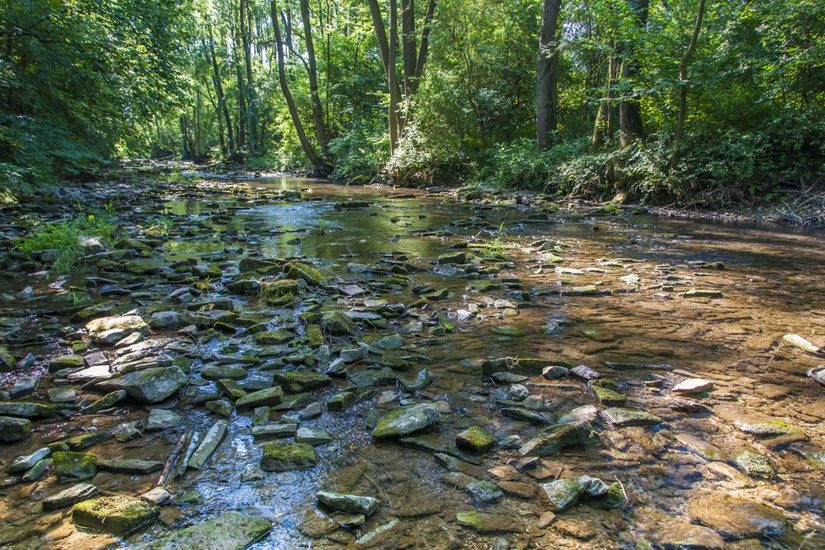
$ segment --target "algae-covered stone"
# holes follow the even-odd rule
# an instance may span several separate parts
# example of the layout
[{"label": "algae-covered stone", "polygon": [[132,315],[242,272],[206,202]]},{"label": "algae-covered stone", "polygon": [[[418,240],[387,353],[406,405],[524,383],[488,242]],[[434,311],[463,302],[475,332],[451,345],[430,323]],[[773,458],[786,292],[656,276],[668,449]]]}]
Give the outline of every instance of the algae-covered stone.
[{"label": "algae-covered stone", "polygon": [[54,405],[48,403],[28,402],[2,401],[0,404],[0,415],[24,418],[47,418],[57,415],[57,410]]},{"label": "algae-covered stone", "polygon": [[306,327],[306,334],[307,340],[310,346],[314,347],[318,347],[324,344],[324,339],[320,325],[316,324],[311,324]]},{"label": "algae-covered stone", "polygon": [[541,484],[541,487],[544,491],[554,512],[559,512],[573,505],[582,497],[599,497],[608,494],[610,489],[608,485],[600,479],[587,476],[580,476],[576,478],[564,479],[557,480],[547,483]]},{"label": "algae-covered stone", "polygon": [[265,537],[271,531],[272,525],[270,521],[262,517],[236,512],[225,512],[216,518],[175,531],[164,537],[151,546],[151,550],[187,550],[191,549],[206,550],[242,550]]},{"label": "algae-covered stone", "polygon": [[380,438],[397,437],[406,435],[426,428],[436,423],[439,419],[439,411],[434,405],[427,403],[422,403],[396,409],[386,414],[380,418],[372,432],[373,437]]},{"label": "algae-covered stone", "polygon": [[272,442],[264,444],[263,449],[263,455],[261,463],[261,467],[264,471],[279,472],[307,469],[313,467],[317,462],[317,457],[314,449],[311,445],[304,443],[286,443]]},{"label": "algae-covered stone", "polygon": [[329,376],[320,373],[303,371],[290,371],[286,372],[274,372],[274,378],[287,393],[300,393],[320,388],[330,384],[331,380]]},{"label": "algae-covered stone", "polygon": [[0,346],[0,372],[9,372],[14,370],[16,366],[16,361],[14,357],[10,352],[6,346]]},{"label": "algae-covered stone", "polygon": [[321,321],[321,327],[324,332],[337,336],[346,336],[354,333],[356,329],[355,325],[352,319],[342,312],[336,311],[334,312],[328,312],[323,315]]},{"label": "algae-covered stone", "polygon": [[72,512],[72,520],[75,525],[123,537],[149,526],[159,517],[160,507],[137,498],[121,495],[92,498],[74,505]]},{"label": "algae-covered stone", "polygon": [[324,281],[325,279],[324,275],[316,268],[307,264],[299,262],[296,262],[291,264],[287,272],[287,277],[291,279],[302,279],[311,285],[318,285]]},{"label": "algae-covered stone", "polygon": [[743,471],[752,477],[763,478],[769,478],[773,477],[775,473],[773,468],[765,455],[749,449],[745,449],[736,455],[734,459],[735,464]]},{"label": "algae-covered stone", "polygon": [[509,532],[517,532],[521,530],[521,526],[510,516],[506,515],[497,515],[485,514],[470,510],[456,513],[456,520],[458,524],[475,530],[482,533]]},{"label": "algae-covered stone", "polygon": [[118,403],[126,398],[128,394],[126,390],[115,390],[117,391],[111,392],[82,409],[81,412],[86,413],[94,413],[111,407]]},{"label": "algae-covered stone", "polygon": [[377,508],[379,504],[378,499],[367,496],[320,491],[316,493],[316,497],[320,503],[336,511],[367,516],[371,515]]},{"label": "algae-covered stone", "polygon": [[590,388],[596,396],[600,403],[606,406],[619,406],[624,405],[627,399],[626,395],[616,390],[613,384],[604,382],[594,381],[589,384]]},{"label": "algae-covered stone", "polygon": [[131,398],[144,403],[154,403],[162,401],[175,393],[188,382],[187,376],[178,366],[169,367],[154,367],[126,374],[120,377],[106,382],[107,386],[116,389],[125,389]]},{"label": "algae-covered stone", "polygon": [[94,477],[97,471],[97,459],[94,454],[87,453],[64,451],[54,452],[52,456],[57,477],[60,481],[71,479],[82,480]]},{"label": "algae-covered stone", "polygon": [[281,403],[283,399],[283,392],[280,386],[273,386],[273,387],[251,392],[237,400],[235,404],[237,408],[251,408],[268,405],[277,405]]},{"label": "algae-covered stone", "polygon": [[259,332],[254,335],[254,338],[257,343],[267,345],[278,345],[283,344],[292,340],[297,337],[294,332],[282,330],[277,330],[275,331],[269,331]]},{"label": "algae-covered stone", "polygon": [[612,407],[602,411],[602,416],[615,427],[644,426],[649,426],[658,424],[662,422],[661,418],[649,413],[632,409],[617,407]]},{"label": "algae-covered stone", "polygon": [[65,355],[51,358],[47,364],[49,371],[53,372],[64,369],[79,369],[85,367],[85,361],[83,357],[79,355]]},{"label": "algae-covered stone", "polygon": [[7,442],[15,442],[25,439],[28,435],[31,429],[31,421],[27,419],[4,416],[0,416],[0,441]]},{"label": "algae-covered stone", "polygon": [[281,280],[265,282],[261,283],[260,292],[261,297],[266,301],[272,303],[283,303],[286,299],[290,299],[300,291],[300,286],[297,280],[293,279],[281,279]]},{"label": "algae-covered stone", "polygon": [[466,449],[478,453],[485,452],[491,449],[495,446],[495,439],[488,431],[481,427],[477,426],[473,426],[456,435],[456,445],[460,448]]},{"label": "algae-covered stone", "polygon": [[245,367],[238,365],[211,365],[204,367],[201,371],[201,376],[206,379],[211,380],[218,380],[222,379],[239,380],[246,378],[248,372]]},{"label": "algae-covered stone", "polygon": [[327,409],[330,411],[341,411],[354,401],[356,396],[355,393],[349,391],[345,391],[334,395],[327,400]]},{"label": "algae-covered stone", "polygon": [[524,444],[519,451],[522,456],[546,456],[553,455],[568,447],[591,444],[595,439],[592,433],[591,425],[586,422],[573,422],[554,425],[542,431]]}]

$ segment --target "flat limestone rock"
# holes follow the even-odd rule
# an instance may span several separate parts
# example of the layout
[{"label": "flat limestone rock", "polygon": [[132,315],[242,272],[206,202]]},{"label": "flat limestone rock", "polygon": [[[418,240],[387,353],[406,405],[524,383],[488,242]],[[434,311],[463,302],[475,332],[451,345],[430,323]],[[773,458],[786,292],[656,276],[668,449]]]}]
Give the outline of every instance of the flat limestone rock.
[{"label": "flat limestone rock", "polygon": [[100,470],[117,473],[130,474],[148,474],[160,470],[163,466],[162,462],[150,460],[130,459],[111,459],[109,460],[99,459],[97,463]]},{"label": "flat limestone rock", "polygon": [[75,525],[123,537],[142,529],[155,522],[160,513],[159,507],[137,498],[121,495],[94,498],[75,504],[72,510],[72,520]]},{"label": "flat limestone rock", "polygon": [[218,446],[224,437],[228,424],[225,420],[218,420],[208,431],[203,440],[193,454],[188,463],[188,468],[201,469],[208,459]]},{"label": "flat limestone rock", "polygon": [[316,497],[320,503],[336,511],[367,516],[371,515],[377,508],[379,504],[378,499],[372,497],[366,496],[321,491],[316,493]]},{"label": "flat limestone rock", "polygon": [[226,512],[215,518],[171,533],[150,546],[152,550],[187,550],[191,549],[206,550],[241,550],[262,539],[270,532],[272,525],[270,521],[261,517],[235,512]]},{"label": "flat limestone rock", "polygon": [[47,497],[43,500],[42,505],[44,511],[51,511],[60,509],[80,501],[89,499],[98,495],[100,491],[96,486],[88,483],[80,483],[53,495]]},{"label": "flat limestone rock", "polygon": [[434,405],[427,403],[421,403],[396,409],[386,414],[380,418],[372,433],[373,437],[380,438],[396,437],[407,435],[426,428],[437,422],[439,418],[440,414],[438,410]]},{"label": "flat limestone rock", "polygon": [[675,385],[672,390],[673,393],[688,395],[700,394],[712,390],[714,386],[712,382],[705,379],[691,378],[683,381]]},{"label": "flat limestone rock", "polygon": [[642,411],[618,407],[611,407],[602,411],[602,414],[607,421],[615,427],[644,426],[649,426],[661,423],[662,419],[652,414]]},{"label": "flat limestone rock", "polygon": [[688,497],[687,505],[687,514],[691,519],[715,530],[726,539],[737,539],[781,535],[788,529],[782,513],[766,505],[735,496],[726,492],[716,491],[699,491]]}]

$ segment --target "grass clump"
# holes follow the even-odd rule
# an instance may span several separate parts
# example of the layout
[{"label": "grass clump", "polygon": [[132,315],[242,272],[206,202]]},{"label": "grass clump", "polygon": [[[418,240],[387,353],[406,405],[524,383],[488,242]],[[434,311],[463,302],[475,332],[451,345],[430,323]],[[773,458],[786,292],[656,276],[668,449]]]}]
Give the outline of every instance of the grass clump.
[{"label": "grass clump", "polygon": [[49,257],[54,270],[61,273],[67,272],[78,265],[83,255],[83,251],[79,243],[79,237],[86,235],[99,237],[106,241],[113,238],[117,230],[116,222],[110,206],[105,210],[101,210],[86,214],[81,213],[64,220],[46,223],[36,226],[31,233],[15,241],[15,249],[26,254],[32,254],[38,252],[53,251],[54,255]]}]

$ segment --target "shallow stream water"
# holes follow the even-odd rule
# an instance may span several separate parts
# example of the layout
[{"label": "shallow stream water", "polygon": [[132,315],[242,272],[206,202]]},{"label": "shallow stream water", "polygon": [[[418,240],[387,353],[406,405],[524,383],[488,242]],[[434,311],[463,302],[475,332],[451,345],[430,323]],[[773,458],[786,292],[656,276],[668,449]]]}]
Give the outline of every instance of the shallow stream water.
[{"label": "shallow stream water", "polygon": [[[774,228],[661,219],[629,211],[614,217],[586,208],[462,201],[451,194],[379,187],[345,187],[312,180],[277,178],[231,182],[206,178],[130,191],[124,186],[90,190],[84,208],[114,204],[126,232],[154,243],[151,253],[138,260],[158,268],[141,274],[104,272],[91,263],[59,278],[5,251],[0,330],[17,360],[32,352],[35,363],[2,376],[7,391],[22,377],[41,377],[37,390],[16,400],[47,401],[47,391],[64,383],[48,372],[48,359],[70,353],[69,343],[83,338],[83,323],[71,320],[78,308],[66,294],[87,292],[92,303],[111,302],[119,313],[135,307],[147,321],[153,310],[185,310],[169,294],[200,280],[197,301],[231,298],[235,311],[296,334],[282,349],[263,348],[238,323],[236,332],[184,339],[173,330],[152,330],[148,341],[174,338],[168,354],[187,358],[191,385],[207,384],[197,373],[219,357],[251,357],[249,380],[271,378],[273,370],[291,368],[289,356],[305,352],[303,314],[320,302],[324,309],[380,313],[387,324],[358,321],[354,336],[324,336],[332,354],[393,334],[412,321],[422,322],[422,332],[403,334],[404,345],[355,366],[391,364],[399,378],[409,379],[426,368],[434,381],[418,394],[405,394],[397,383],[358,389],[359,400],[342,412],[328,411],[300,425],[329,430],[334,441],[317,447],[318,465],[298,472],[257,472],[263,442],[251,437],[251,411],[232,411],[226,436],[202,470],[192,470],[166,487],[176,498],[162,507],[160,522],[124,540],[75,528],[69,509],[44,513],[42,499],[72,485],[50,474],[31,484],[10,476],[0,493],[0,543],[12,548],[138,546],[151,543],[173,530],[235,510],[271,519],[273,530],[252,548],[617,548],[678,547],[690,525],[705,525],[694,548],[824,548],[825,540],[825,389],[809,375],[825,358],[782,342],[783,334],[798,334],[819,346],[825,345],[825,235]],[[526,442],[545,427],[501,415],[511,384],[493,381],[481,364],[496,358],[535,358],[565,367],[587,365],[628,399],[622,407],[654,414],[660,421],[644,426],[617,427],[600,416],[594,425],[595,444],[571,447],[525,467],[517,445],[463,458],[459,471],[504,486],[503,496],[484,504],[452,481],[431,450],[370,437],[376,416],[408,400],[438,402],[445,408],[437,425],[415,435],[435,447],[454,450],[457,433],[480,424],[501,443],[516,435]],[[150,408],[171,408],[183,417],[183,425],[122,443],[112,438],[84,450],[99,457],[165,460],[185,429],[205,431],[220,417],[187,401],[185,392],[159,404],[143,405],[128,400],[102,412],[34,421],[29,438],[0,446],[0,465],[70,435],[105,430],[146,417]],[[286,306],[270,306],[256,296],[230,293],[224,285],[250,276],[239,272],[239,259],[257,253],[272,259],[299,257],[320,269],[327,279]],[[582,404],[606,410],[585,380],[571,376],[547,380],[540,369],[519,370],[529,394],[549,423]],[[620,484],[627,501],[608,510],[595,499],[587,499],[550,517],[541,484],[584,474]],[[735,533],[721,521],[709,520],[694,508],[718,505],[720,493],[765,506],[783,518],[785,527],[777,532]],[[314,495],[319,489],[374,496],[382,502],[363,527],[344,529],[317,505]],[[133,475],[99,472],[90,482],[106,492],[137,496],[154,487],[160,474]],[[755,478],[736,459],[746,449],[766,459],[774,474]],[[2,230],[9,239],[25,233],[23,206],[2,213]],[[508,528],[481,530],[459,524],[455,513],[473,510]],[[712,382],[712,389],[698,396],[674,397],[672,387],[694,377]],[[323,402],[352,383],[334,376],[332,385],[314,391],[309,401]],[[788,432],[764,437],[742,427],[780,420]],[[221,273],[193,279],[182,266],[217,265]],[[449,291],[443,299],[418,302],[423,286]],[[75,384],[78,404],[103,394]],[[439,256],[464,251],[468,259],[457,264],[436,261]],[[106,295],[88,279],[97,275],[113,281]],[[352,298],[339,289],[351,283],[365,292]],[[38,216],[54,216],[63,207],[39,207]],[[481,293],[471,285],[482,279],[496,284]],[[406,285],[386,282],[391,274],[407,277]],[[386,304],[404,304],[389,314]]]}]

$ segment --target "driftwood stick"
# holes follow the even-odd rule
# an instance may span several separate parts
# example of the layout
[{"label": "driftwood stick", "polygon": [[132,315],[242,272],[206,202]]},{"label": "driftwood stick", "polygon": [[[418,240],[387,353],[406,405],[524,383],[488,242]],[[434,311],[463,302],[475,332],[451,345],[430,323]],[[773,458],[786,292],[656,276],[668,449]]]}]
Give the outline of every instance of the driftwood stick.
[{"label": "driftwood stick", "polygon": [[185,447],[190,436],[190,432],[185,432],[180,438],[175,446],[170,453],[165,462],[164,467],[158,480],[155,486],[164,486],[168,482],[170,477],[174,470],[174,467]]}]

